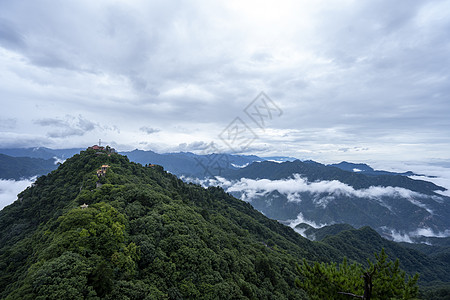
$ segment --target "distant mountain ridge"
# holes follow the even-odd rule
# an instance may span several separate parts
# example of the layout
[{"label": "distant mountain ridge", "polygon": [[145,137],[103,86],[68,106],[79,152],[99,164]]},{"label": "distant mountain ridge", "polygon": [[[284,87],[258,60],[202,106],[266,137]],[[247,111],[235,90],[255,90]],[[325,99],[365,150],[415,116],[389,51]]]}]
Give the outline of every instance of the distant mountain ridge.
[{"label": "distant mountain ridge", "polygon": [[[162,166],[170,172],[178,176],[196,177],[198,178],[216,176],[222,176],[224,172],[241,168],[249,165],[255,162],[270,161],[276,163],[291,162],[297,160],[296,158],[283,156],[277,156],[261,157],[254,155],[212,154],[199,155],[189,152],[163,153],[159,153],[149,150],[140,150],[136,149],[131,151],[121,151],[120,154],[128,156],[131,161],[137,162],[143,164],[158,164]],[[31,147],[27,148],[0,148],[0,154],[7,155],[13,157],[26,157],[44,159],[44,160],[53,159],[66,160],[84,149],[81,148],[53,149],[44,147]],[[346,171],[368,175],[400,175],[405,176],[420,175],[410,171],[401,173],[390,172],[379,170],[375,170],[366,164],[357,164],[344,161],[340,163],[327,165]],[[311,160],[303,161],[306,164],[323,165],[319,163]],[[41,175],[45,173],[37,173],[30,176]],[[0,172],[0,178],[3,178]]]},{"label": "distant mountain ridge", "polygon": [[56,169],[57,165],[54,159],[48,159],[25,157],[12,157],[4,154],[0,154],[0,179],[11,179],[16,180],[27,179],[36,176],[44,175]]},{"label": "distant mountain ridge", "polygon": [[253,163],[242,169],[225,171],[224,180],[211,184],[219,184],[236,197],[249,202],[257,209],[269,217],[280,221],[293,227],[297,224],[306,221],[318,227],[329,224],[346,223],[354,227],[371,226],[384,236],[393,239],[411,240],[410,236],[420,236],[422,232],[437,236],[446,236],[450,234],[450,198],[436,193],[446,189],[427,181],[416,180],[400,175],[366,175],[359,172],[349,172],[333,166],[328,166],[312,161],[304,161],[297,160],[292,162],[276,163],[268,161]]},{"label": "distant mountain ridge", "polygon": [[220,175],[227,170],[239,169],[239,166],[243,166],[256,161],[261,161],[265,159],[252,155],[212,154],[199,155],[189,152],[167,153],[160,154],[149,150],[148,151],[135,149],[135,150],[127,152],[120,152],[120,154],[125,155],[132,161],[143,164],[156,164],[160,165],[173,174],[178,176],[199,177],[208,177],[216,175]]},{"label": "distant mountain ridge", "polygon": [[43,147],[31,147],[27,148],[0,148],[0,153],[3,154],[14,157],[23,157],[40,158],[45,160],[55,158],[61,159],[65,159],[69,158],[85,149],[81,148],[56,149],[54,149]]},{"label": "distant mountain ridge", "polygon": [[404,172],[400,173],[396,172],[392,172],[381,170],[374,170],[373,168],[366,164],[362,163],[352,163],[344,161],[336,164],[329,164],[328,166],[336,167],[342,170],[358,173],[360,173],[366,175],[376,176],[381,175],[391,175],[414,176],[426,176],[422,174],[417,174],[411,171]]},{"label": "distant mountain ridge", "polygon": [[445,188],[438,186],[431,182],[419,180],[414,180],[402,175],[387,175],[367,176],[358,172],[346,171],[331,165],[324,165],[317,162],[309,161],[304,162],[298,160],[291,162],[276,163],[270,161],[256,162],[244,168],[237,170],[230,170],[225,172],[224,175],[227,179],[238,179],[242,178],[259,179],[268,179],[273,180],[286,179],[291,177],[295,174],[299,174],[305,177],[311,182],[325,180],[336,180],[349,185],[357,189],[368,188],[372,186],[387,186],[400,187],[429,195],[436,195],[435,191],[445,191]]}]

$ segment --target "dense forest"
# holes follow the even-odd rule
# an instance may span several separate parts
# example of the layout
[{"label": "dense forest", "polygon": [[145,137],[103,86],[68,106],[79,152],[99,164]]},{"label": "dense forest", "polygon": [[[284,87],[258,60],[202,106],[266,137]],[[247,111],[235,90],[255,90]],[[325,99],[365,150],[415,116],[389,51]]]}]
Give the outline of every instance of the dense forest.
[{"label": "dense forest", "polygon": [[[387,247],[378,234],[369,228],[346,230],[317,242],[303,238],[292,229],[264,216],[247,203],[235,198],[216,187],[205,189],[197,185],[185,183],[159,166],[131,163],[126,156],[88,149],[67,160],[54,171],[38,178],[34,185],[18,195],[18,200],[0,211],[0,298],[5,299],[294,299],[317,299],[327,292],[329,299],[337,298],[336,290],[315,289],[308,288],[325,274],[341,274],[328,280],[347,281],[340,292],[362,295],[364,284],[360,279],[366,272],[373,273],[373,299],[386,299],[380,293],[380,288],[387,288],[393,293],[388,297],[409,299],[418,296],[415,273],[420,272],[419,285],[440,287],[420,294],[425,298],[434,293],[436,299],[444,299],[450,276],[449,262],[445,260],[431,260],[425,254],[414,249]],[[339,273],[340,267],[335,262],[348,261],[343,259],[348,256],[349,276]],[[373,253],[381,253],[375,263]],[[373,268],[378,264],[384,264],[385,268]]]}]

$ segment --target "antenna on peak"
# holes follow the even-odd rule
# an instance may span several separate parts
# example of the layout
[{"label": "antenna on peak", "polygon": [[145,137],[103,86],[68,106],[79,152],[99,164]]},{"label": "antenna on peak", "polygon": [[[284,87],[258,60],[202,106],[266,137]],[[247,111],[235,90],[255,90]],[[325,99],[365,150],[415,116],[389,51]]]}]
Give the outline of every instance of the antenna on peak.
[{"label": "antenna on peak", "polygon": [[99,146],[101,146],[101,139],[99,139]]}]

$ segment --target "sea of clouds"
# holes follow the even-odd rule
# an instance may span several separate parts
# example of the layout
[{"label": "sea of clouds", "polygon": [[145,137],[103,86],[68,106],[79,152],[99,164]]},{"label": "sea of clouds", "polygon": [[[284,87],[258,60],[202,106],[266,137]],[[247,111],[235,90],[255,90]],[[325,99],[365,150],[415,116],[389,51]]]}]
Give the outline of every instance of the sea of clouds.
[{"label": "sea of clouds", "polygon": [[242,200],[249,202],[256,197],[264,196],[272,192],[277,191],[287,197],[288,201],[297,202],[301,202],[300,193],[309,193],[319,195],[327,195],[316,199],[316,205],[326,207],[327,203],[336,197],[341,196],[376,199],[382,204],[386,205],[380,200],[384,197],[408,199],[413,205],[426,209],[431,214],[433,214],[433,210],[419,200],[422,199],[431,199],[438,202],[443,200],[438,196],[430,196],[399,187],[389,187],[374,186],[364,189],[356,189],[349,185],[336,180],[311,182],[297,174],[293,174],[291,178],[277,180],[263,179],[254,179],[242,178],[239,180],[231,181],[221,177],[217,177],[214,179],[207,179],[203,180],[195,179],[189,179],[187,180],[205,186],[221,186],[226,192],[233,193],[239,193]]},{"label": "sea of clouds", "polygon": [[[407,200],[414,205],[427,210],[430,214],[434,214],[434,210],[422,201],[429,203],[432,200],[438,203],[444,201],[444,197],[426,195],[400,187],[389,187],[373,186],[363,189],[356,189],[349,185],[336,180],[328,181],[309,182],[298,174],[294,174],[291,178],[277,180],[240,178],[240,180],[230,180],[220,177],[206,179],[190,178],[186,177],[181,179],[185,181],[196,183],[205,187],[210,186],[220,186],[227,192],[239,195],[242,200],[249,202],[256,197],[265,196],[270,193],[276,191],[286,196],[288,201],[297,202],[301,202],[301,193],[309,193],[318,195],[315,201],[316,206],[324,208],[331,201],[338,196],[344,196],[360,198],[368,198],[376,200],[382,205],[389,209],[389,206],[383,202],[383,197],[396,198],[401,198]],[[437,166],[428,166],[418,165],[413,168],[413,172],[435,176],[431,178],[426,176],[412,176],[413,179],[426,180],[447,188],[446,191],[437,193],[446,196],[450,196],[450,168]],[[386,236],[390,236],[392,240],[400,242],[413,242],[414,238],[419,236],[432,237],[450,237],[450,229],[442,232],[438,232],[434,231],[430,228],[419,228],[410,232],[399,232],[393,229],[385,227],[380,229]],[[305,223],[310,225],[315,228],[319,228],[329,224],[318,224],[314,221],[305,219],[301,212],[296,219],[290,221],[288,225],[293,228],[300,223]],[[394,168],[393,171],[400,171]]]},{"label": "sea of clouds", "polygon": [[19,181],[13,180],[8,180],[0,179],[0,210],[4,208],[6,206],[12,203],[16,200],[17,200],[17,195],[22,191],[29,186],[34,182],[36,178],[34,177],[35,178],[20,180]]}]

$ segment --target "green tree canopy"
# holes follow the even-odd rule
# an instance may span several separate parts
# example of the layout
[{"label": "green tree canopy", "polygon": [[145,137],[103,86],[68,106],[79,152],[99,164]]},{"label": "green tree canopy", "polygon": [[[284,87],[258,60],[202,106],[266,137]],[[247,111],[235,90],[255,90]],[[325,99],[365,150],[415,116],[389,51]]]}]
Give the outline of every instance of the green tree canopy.
[{"label": "green tree canopy", "polygon": [[364,268],[361,264],[355,263],[349,265],[346,258],[338,265],[335,263],[321,263],[315,262],[309,265],[304,259],[303,264],[297,266],[297,270],[301,277],[296,279],[296,285],[309,293],[311,299],[348,299],[352,297],[368,300],[373,299],[412,299],[416,297],[418,293],[418,285],[417,287],[418,273],[412,277],[406,277],[405,272],[400,269],[398,259],[394,262],[389,260],[383,248],[380,254],[375,254],[376,261],[373,263],[368,259],[368,267]]}]

